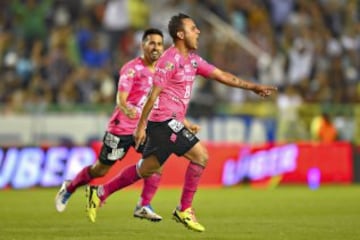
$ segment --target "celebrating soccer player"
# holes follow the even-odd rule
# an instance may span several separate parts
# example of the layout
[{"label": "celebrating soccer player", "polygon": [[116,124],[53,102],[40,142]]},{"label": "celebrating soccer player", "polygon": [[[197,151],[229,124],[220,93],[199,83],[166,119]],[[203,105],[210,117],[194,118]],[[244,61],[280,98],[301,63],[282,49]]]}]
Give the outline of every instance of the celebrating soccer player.
[{"label": "celebrating soccer player", "polygon": [[194,52],[198,47],[198,43],[200,31],[190,17],[184,14],[179,14],[172,17],[168,25],[168,29],[174,45],[167,49],[157,62],[153,85],[152,89],[144,107],[135,132],[136,149],[145,145],[143,153],[143,160],[137,164],[127,168],[116,178],[109,183],[104,185],[89,187],[90,195],[88,202],[88,214],[90,218],[95,218],[98,207],[110,194],[131,184],[142,178],[146,178],[157,172],[172,153],[184,157],[190,161],[187,168],[180,202],[173,212],[173,218],[193,230],[201,232],[206,229],[196,219],[192,206],[193,198],[208,160],[207,150],[195,135],[199,127],[186,120],[185,116],[189,103],[193,85],[196,75],[200,75],[206,78],[213,79],[229,86],[249,90],[263,97],[271,95],[276,89],[275,87],[255,84],[241,79],[230,73],[223,71],[208,63]]},{"label": "celebrating soccer player", "polygon": [[[161,31],[157,29],[147,29],[143,34],[141,47],[144,55],[130,61],[121,68],[117,96],[117,104],[109,121],[107,129],[103,139],[103,145],[97,162],[91,166],[87,166],[80,171],[72,181],[65,181],[61,187],[55,198],[55,204],[57,211],[62,212],[64,211],[70,197],[78,187],[89,183],[92,179],[104,176],[109,170],[112,165],[118,160],[122,160],[131,146],[136,146],[133,135],[148,93],[151,88],[155,69],[155,63],[163,52],[163,35]],[[134,217],[143,218],[153,221],[161,221],[162,217],[155,213],[151,207],[150,203],[159,185],[161,174],[160,170],[155,172],[148,178],[144,179],[144,186],[141,194],[141,198],[134,211]],[[138,152],[142,152],[144,147],[136,148]]]}]

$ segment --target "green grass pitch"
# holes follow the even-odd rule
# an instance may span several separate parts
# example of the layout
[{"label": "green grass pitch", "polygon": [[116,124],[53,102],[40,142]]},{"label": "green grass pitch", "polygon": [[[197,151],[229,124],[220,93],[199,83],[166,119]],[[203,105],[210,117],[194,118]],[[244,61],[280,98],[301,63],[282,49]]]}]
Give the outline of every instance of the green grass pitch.
[{"label": "green grass pitch", "polygon": [[253,189],[247,186],[213,189],[200,188],[195,198],[194,205],[198,219],[206,228],[205,232],[199,233],[188,230],[180,224],[171,219],[171,212],[178,202],[181,188],[170,189],[160,188],[153,202],[153,206],[164,218],[163,222],[155,223],[133,218],[132,212],[139,195],[140,189],[129,189],[115,193],[99,211],[96,223],[90,223],[85,214],[85,205],[84,188],[79,189],[72,197],[65,212],[59,214],[55,210],[53,200],[57,189],[0,190],[0,240],[21,240],[25,239],[38,240],[92,240],[147,239],[154,240],[165,239],[169,240],[176,239],[239,239],[248,240],[252,239],[267,240],[331,240],[335,239],[348,240],[360,239],[360,185],[350,186],[323,186],[317,190],[310,190],[304,186],[281,186],[275,189],[268,190],[262,189]]}]

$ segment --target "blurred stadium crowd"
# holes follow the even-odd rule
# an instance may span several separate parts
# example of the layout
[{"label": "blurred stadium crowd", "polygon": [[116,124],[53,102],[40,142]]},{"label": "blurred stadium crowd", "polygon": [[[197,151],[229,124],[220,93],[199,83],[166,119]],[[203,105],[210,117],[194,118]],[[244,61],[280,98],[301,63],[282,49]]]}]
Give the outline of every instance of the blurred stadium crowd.
[{"label": "blurred stadium crowd", "polygon": [[[358,0],[229,0],[222,1],[208,0],[67,0],[14,0],[0,2],[0,111],[4,113],[13,112],[30,112],[45,109],[50,105],[69,106],[76,104],[113,104],[116,87],[118,71],[122,64],[139,54],[139,36],[146,27],[156,27],[161,29],[167,34],[167,22],[172,15],[182,11],[195,19],[201,31],[200,54],[210,62],[241,77],[254,81],[278,86],[280,90],[276,100],[279,106],[296,106],[305,102],[328,103],[354,103],[360,100],[359,60],[360,56],[360,12]],[[195,88],[194,102],[211,114],[214,110],[215,103],[237,103],[247,101],[259,101],[256,97],[244,91],[223,87],[211,81],[199,80]],[[199,5],[206,8],[271,56],[271,62],[259,61],[245,49],[220,32],[201,15]],[[167,36],[167,46],[171,43]]]}]

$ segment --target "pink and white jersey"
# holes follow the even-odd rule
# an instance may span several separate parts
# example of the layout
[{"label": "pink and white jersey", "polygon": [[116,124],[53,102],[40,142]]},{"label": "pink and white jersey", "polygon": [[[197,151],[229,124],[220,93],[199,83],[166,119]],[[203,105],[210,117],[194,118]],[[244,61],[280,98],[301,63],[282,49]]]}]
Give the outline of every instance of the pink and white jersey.
[{"label": "pink and white jersey", "polygon": [[142,59],[139,57],[130,61],[122,67],[120,71],[120,75],[118,83],[118,91],[125,92],[129,93],[127,100],[128,106],[135,107],[137,110],[137,117],[134,119],[130,119],[116,106],[108,123],[107,131],[114,134],[119,135],[129,135],[133,134],[140,116],[141,112],[146,100],[148,92],[149,92],[152,86],[153,80],[153,73],[144,64]]},{"label": "pink and white jersey", "polygon": [[180,54],[178,50],[173,46],[166,50],[157,63],[154,78],[154,85],[162,88],[158,98],[154,105],[148,120],[158,122],[170,119],[175,119],[182,121],[185,117],[190,99],[194,82],[196,75],[200,75],[204,77],[208,77],[214,71],[215,67],[207,62],[198,55],[194,53],[190,53],[187,58]]}]

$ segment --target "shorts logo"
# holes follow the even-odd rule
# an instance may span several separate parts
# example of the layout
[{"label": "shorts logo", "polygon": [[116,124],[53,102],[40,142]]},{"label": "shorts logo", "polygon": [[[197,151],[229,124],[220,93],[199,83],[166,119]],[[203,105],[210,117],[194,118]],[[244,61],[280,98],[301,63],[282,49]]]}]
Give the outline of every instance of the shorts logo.
[{"label": "shorts logo", "polygon": [[108,153],[107,158],[108,160],[112,160],[114,161],[122,158],[123,157],[125,152],[124,153],[124,148],[119,148],[121,149],[112,149],[112,152],[110,153]]},{"label": "shorts logo", "polygon": [[107,133],[104,140],[104,143],[111,148],[115,149],[116,148],[117,148],[120,141],[120,137],[118,137],[110,133]]},{"label": "shorts logo", "polygon": [[192,141],[194,138],[195,137],[194,134],[192,134],[189,130],[185,129],[183,129],[182,133],[185,138],[186,138],[190,141]]},{"label": "shorts logo", "polygon": [[176,133],[178,133],[183,127],[184,129],[184,124],[174,119],[172,120],[168,123],[168,126]]}]

